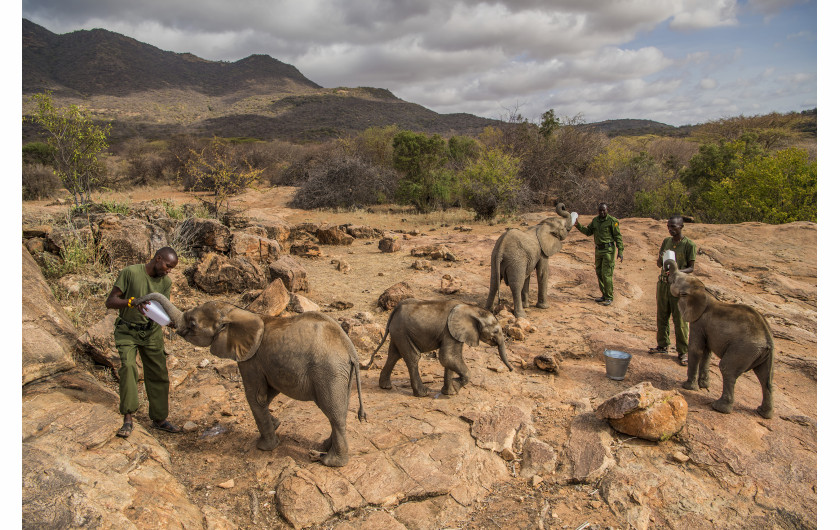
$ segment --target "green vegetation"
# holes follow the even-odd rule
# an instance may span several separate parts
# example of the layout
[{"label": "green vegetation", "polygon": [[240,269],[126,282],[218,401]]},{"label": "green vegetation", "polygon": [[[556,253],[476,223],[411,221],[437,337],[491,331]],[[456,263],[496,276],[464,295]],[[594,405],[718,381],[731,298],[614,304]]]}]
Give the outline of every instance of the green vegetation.
[{"label": "green vegetation", "polygon": [[102,261],[102,251],[93,238],[83,233],[78,233],[64,242],[60,252],[60,260],[47,262],[44,272],[46,277],[57,278],[69,274],[76,274],[86,272],[91,272],[98,275],[104,272],[105,268]]},{"label": "green vegetation", "polygon": [[481,152],[477,159],[470,162],[460,175],[464,205],[474,210],[476,214],[476,218],[488,220],[493,218],[499,213],[507,215],[516,213],[522,202],[522,182],[518,175],[519,167],[519,160],[497,149],[488,149]]},{"label": "green vegetation", "polygon": [[54,106],[50,93],[46,92],[32,97],[37,106],[36,112],[32,120],[43,128],[47,134],[47,143],[53,150],[52,164],[55,172],[62,183],[71,193],[77,206],[90,202],[90,193],[95,187],[103,170],[99,158],[100,153],[108,147],[107,139],[110,128],[109,124],[103,127],[95,124],[88,114],[75,105],[59,108]]},{"label": "green vegetation", "polygon": [[262,174],[263,169],[255,169],[245,160],[237,160],[235,154],[223,139],[214,137],[210,144],[199,151],[191,148],[190,157],[185,164],[185,171],[188,189],[192,191],[212,191],[212,199],[210,203],[211,213],[218,217],[230,210],[229,202],[231,198],[248,187],[252,187]]},{"label": "green vegetation", "polygon": [[[296,207],[350,209],[388,203],[411,205],[421,214],[456,206],[471,209],[479,220],[550,206],[558,198],[571,209],[593,215],[598,202],[607,201],[614,215],[666,218],[674,214],[692,215],[699,222],[728,223],[755,221],[774,223],[816,219],[816,111],[725,119],[680,129],[681,135],[646,134],[609,136],[596,127],[585,124],[580,116],[562,117],[549,108],[534,124],[514,112],[507,123],[485,128],[478,136],[429,134],[392,125],[372,127],[334,139],[302,144],[240,136],[204,138],[182,135],[151,141],[137,137],[116,146],[106,161],[111,172],[109,186],[180,182],[186,190],[213,192],[205,213],[183,211],[171,204],[165,205],[171,217],[180,219],[194,215],[223,215],[230,198],[261,179],[271,185],[298,186],[293,202]],[[59,185],[49,166],[42,164],[55,150],[49,143],[28,143],[24,148],[24,198],[47,198]],[[120,204],[99,206],[119,212]],[[355,96],[351,94],[335,95],[338,100]]]}]

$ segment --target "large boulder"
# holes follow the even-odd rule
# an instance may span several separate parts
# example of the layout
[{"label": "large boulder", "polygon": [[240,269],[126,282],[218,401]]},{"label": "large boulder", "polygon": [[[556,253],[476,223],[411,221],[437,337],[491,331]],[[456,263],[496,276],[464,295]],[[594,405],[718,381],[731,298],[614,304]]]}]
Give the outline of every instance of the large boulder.
[{"label": "large boulder", "polygon": [[291,226],[284,221],[260,221],[254,226],[258,226],[264,228],[266,232],[266,236],[276,241],[279,245],[283,252],[288,252],[290,245]]},{"label": "large boulder", "polygon": [[688,407],[685,399],[677,391],[665,391],[657,389],[649,382],[642,382],[604,401],[596,410],[597,418],[607,419],[612,427],[622,433],[653,441],[664,441],[680,431],[685,425]]},{"label": "large boulder", "polygon": [[96,226],[97,238],[104,253],[113,270],[119,270],[129,265],[148,261],[158,249],[169,245],[165,231],[159,227],[135,218],[126,218],[116,214],[103,216]]},{"label": "large boulder", "polygon": [[24,386],[22,396],[21,500],[23,528],[176,528],[200,530],[206,528],[203,514],[190,498],[190,492],[168,471],[173,467],[168,451],[144,428],[149,424],[135,419],[134,431],[129,439],[116,438],[114,434],[122,423],[122,417],[118,412],[119,399],[116,393],[104,387],[90,374],[82,370],[74,369]]},{"label": "large boulder", "polygon": [[326,225],[316,229],[316,237],[321,244],[330,245],[351,245],[355,238],[342,230],[336,225]]},{"label": "large boulder", "polygon": [[257,263],[247,258],[229,258],[220,254],[208,253],[201,260],[191,267],[188,274],[192,276],[192,282],[196,287],[209,294],[220,294],[230,292],[241,292],[253,289],[262,289],[266,287],[267,283],[265,275]]},{"label": "large boulder", "polygon": [[40,269],[28,251],[22,246],[22,385],[30,382],[74,367],[75,363],[72,356],[77,333],[68,316],[55,298]]},{"label": "large boulder", "polygon": [[379,250],[384,253],[391,253],[398,252],[401,248],[401,243],[399,239],[392,235],[388,235],[381,238],[378,245]]},{"label": "large boulder", "polygon": [[193,217],[185,220],[176,227],[174,239],[182,246],[188,248],[197,256],[202,256],[207,253],[227,253],[230,248],[231,230],[219,221],[214,219],[202,219]]},{"label": "large boulder", "polygon": [[249,304],[245,308],[256,313],[272,316],[280,315],[286,308],[290,301],[290,294],[286,288],[282,280],[276,279]]},{"label": "large boulder", "polygon": [[[116,310],[109,310],[104,317],[89,328],[80,336],[76,345],[77,350],[88,355],[98,364],[109,367],[115,376],[117,376],[121,361],[117,352],[113,335],[115,323],[118,314]],[[142,364],[138,355],[138,368],[142,369]]]},{"label": "large boulder", "polygon": [[378,299],[378,306],[385,310],[390,310],[397,306],[402,300],[414,297],[414,293],[410,286],[405,282],[400,282],[385,290]]},{"label": "large boulder", "polygon": [[306,270],[298,259],[289,255],[285,255],[280,257],[269,265],[268,271],[270,280],[281,279],[289,292],[309,292],[309,287]]},{"label": "large boulder", "polygon": [[382,236],[382,231],[378,229],[369,226],[346,224],[339,227],[354,238],[359,239],[374,239]]},{"label": "large boulder", "polygon": [[277,259],[283,254],[280,246],[275,240],[250,233],[244,232],[235,232],[231,235],[230,248],[230,256],[249,258],[258,263],[269,263]]}]

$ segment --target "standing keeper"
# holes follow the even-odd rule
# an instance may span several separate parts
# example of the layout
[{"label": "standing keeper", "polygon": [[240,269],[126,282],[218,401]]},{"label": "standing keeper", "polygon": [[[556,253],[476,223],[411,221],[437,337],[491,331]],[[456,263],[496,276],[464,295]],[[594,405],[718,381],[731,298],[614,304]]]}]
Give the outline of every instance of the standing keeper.
[{"label": "standing keeper", "polygon": [[618,220],[608,214],[608,207],[606,203],[600,203],[598,207],[598,216],[594,217],[588,226],[584,227],[578,221],[574,224],[580,232],[587,236],[594,235],[595,251],[595,267],[599,286],[602,296],[594,300],[605,306],[611,305],[613,298],[613,273],[615,265],[615,253],[616,247],[619,260],[623,263],[623,243]]},{"label": "standing keeper", "polygon": [[678,269],[684,273],[693,273],[697,252],[697,247],[695,243],[681,234],[684,224],[682,216],[675,215],[668,220],[667,227],[670,237],[666,237],[660,247],[657,265],[660,270],[656,291],[657,313],[656,319],[657,325],[657,346],[649,349],[649,353],[667,353],[669,345],[669,320],[673,319],[676,348],[679,364],[686,366],[688,362],[688,348],[689,324],[682,317],[678,307],[678,297],[672,295],[667,280],[667,274],[663,269],[663,253],[668,250],[674,251]]},{"label": "standing keeper", "polygon": [[118,373],[119,377],[120,412],[124,417],[124,422],[116,436],[127,438],[133,430],[133,415],[138,408],[138,388],[139,374],[136,363],[137,352],[141,356],[144,372],[144,383],[149,403],[148,412],[154,428],[174,433],[183,431],[167,420],[169,412],[169,380],[164,349],[162,327],[145,316],[145,304],[135,305],[134,300],[152,292],[158,292],[169,298],[172,282],[167,274],[179,264],[176,252],[170,247],[160,248],[148,263],[131,265],[121,270],[111,292],[105,302],[107,308],[120,310],[115,323],[114,336],[121,363]]}]

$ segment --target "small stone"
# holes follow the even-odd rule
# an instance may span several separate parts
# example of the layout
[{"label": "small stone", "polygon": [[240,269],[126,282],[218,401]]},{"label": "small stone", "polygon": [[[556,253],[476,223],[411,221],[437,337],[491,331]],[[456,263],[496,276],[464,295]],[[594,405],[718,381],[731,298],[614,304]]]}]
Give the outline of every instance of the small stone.
[{"label": "small stone", "polygon": [[199,427],[197,424],[191,421],[188,421],[184,423],[182,427],[185,432],[192,432],[196,431]]},{"label": "small stone", "polygon": [[235,485],[233,478],[229,480],[218,484],[218,487],[225,489],[229,489],[233,488]]},{"label": "small stone", "polygon": [[690,459],[688,456],[683,453],[679,451],[675,451],[671,456],[674,461],[681,463],[685,463],[689,461]]},{"label": "small stone", "polygon": [[211,364],[210,360],[209,360],[205,358],[198,364],[199,368],[205,368]]},{"label": "small stone", "polygon": [[504,448],[500,454],[501,457],[506,461],[512,461],[515,459],[515,455],[511,449],[509,448]]},{"label": "small stone", "polygon": [[538,475],[533,475],[531,480],[532,486],[536,488],[537,487],[543,482],[543,478]]}]

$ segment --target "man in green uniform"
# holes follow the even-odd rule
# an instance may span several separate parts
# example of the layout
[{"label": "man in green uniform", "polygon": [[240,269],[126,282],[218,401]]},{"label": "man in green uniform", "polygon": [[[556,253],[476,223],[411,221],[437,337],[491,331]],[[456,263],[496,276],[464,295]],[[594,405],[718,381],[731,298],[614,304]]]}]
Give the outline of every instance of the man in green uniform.
[{"label": "man in green uniform", "polygon": [[679,298],[672,295],[667,282],[667,274],[663,268],[663,253],[668,250],[675,252],[675,260],[680,271],[684,273],[693,273],[697,252],[697,248],[695,243],[682,235],[683,223],[682,217],[678,215],[670,218],[667,223],[667,227],[670,237],[666,237],[660,247],[657,265],[660,269],[659,277],[656,290],[657,312],[657,346],[649,349],[649,353],[667,353],[669,345],[669,320],[673,318],[677,354],[679,363],[683,365],[688,365],[688,348],[689,324],[682,318],[678,306]]},{"label": "man in green uniform", "polygon": [[167,421],[168,413],[169,380],[164,349],[162,327],[145,316],[145,304],[135,305],[134,300],[152,292],[158,292],[169,298],[172,280],[167,275],[178,263],[177,253],[170,247],[160,248],[148,263],[131,265],[121,270],[111,292],[104,303],[108,309],[119,309],[119,315],[115,323],[114,336],[121,362],[119,370],[120,413],[124,415],[124,423],[116,435],[127,438],[133,430],[132,414],[139,408],[137,387],[139,378],[135,355],[139,352],[142,360],[146,393],[149,401],[149,415],[153,427],[168,432],[181,432],[181,428]]},{"label": "man in green uniform", "polygon": [[619,260],[623,263],[623,243],[618,220],[608,214],[608,207],[606,203],[600,203],[598,207],[598,215],[585,227],[578,222],[574,224],[580,232],[587,236],[594,235],[595,251],[595,267],[599,286],[602,296],[595,300],[603,305],[608,306],[613,302],[613,273],[615,265],[615,251],[616,247]]}]

